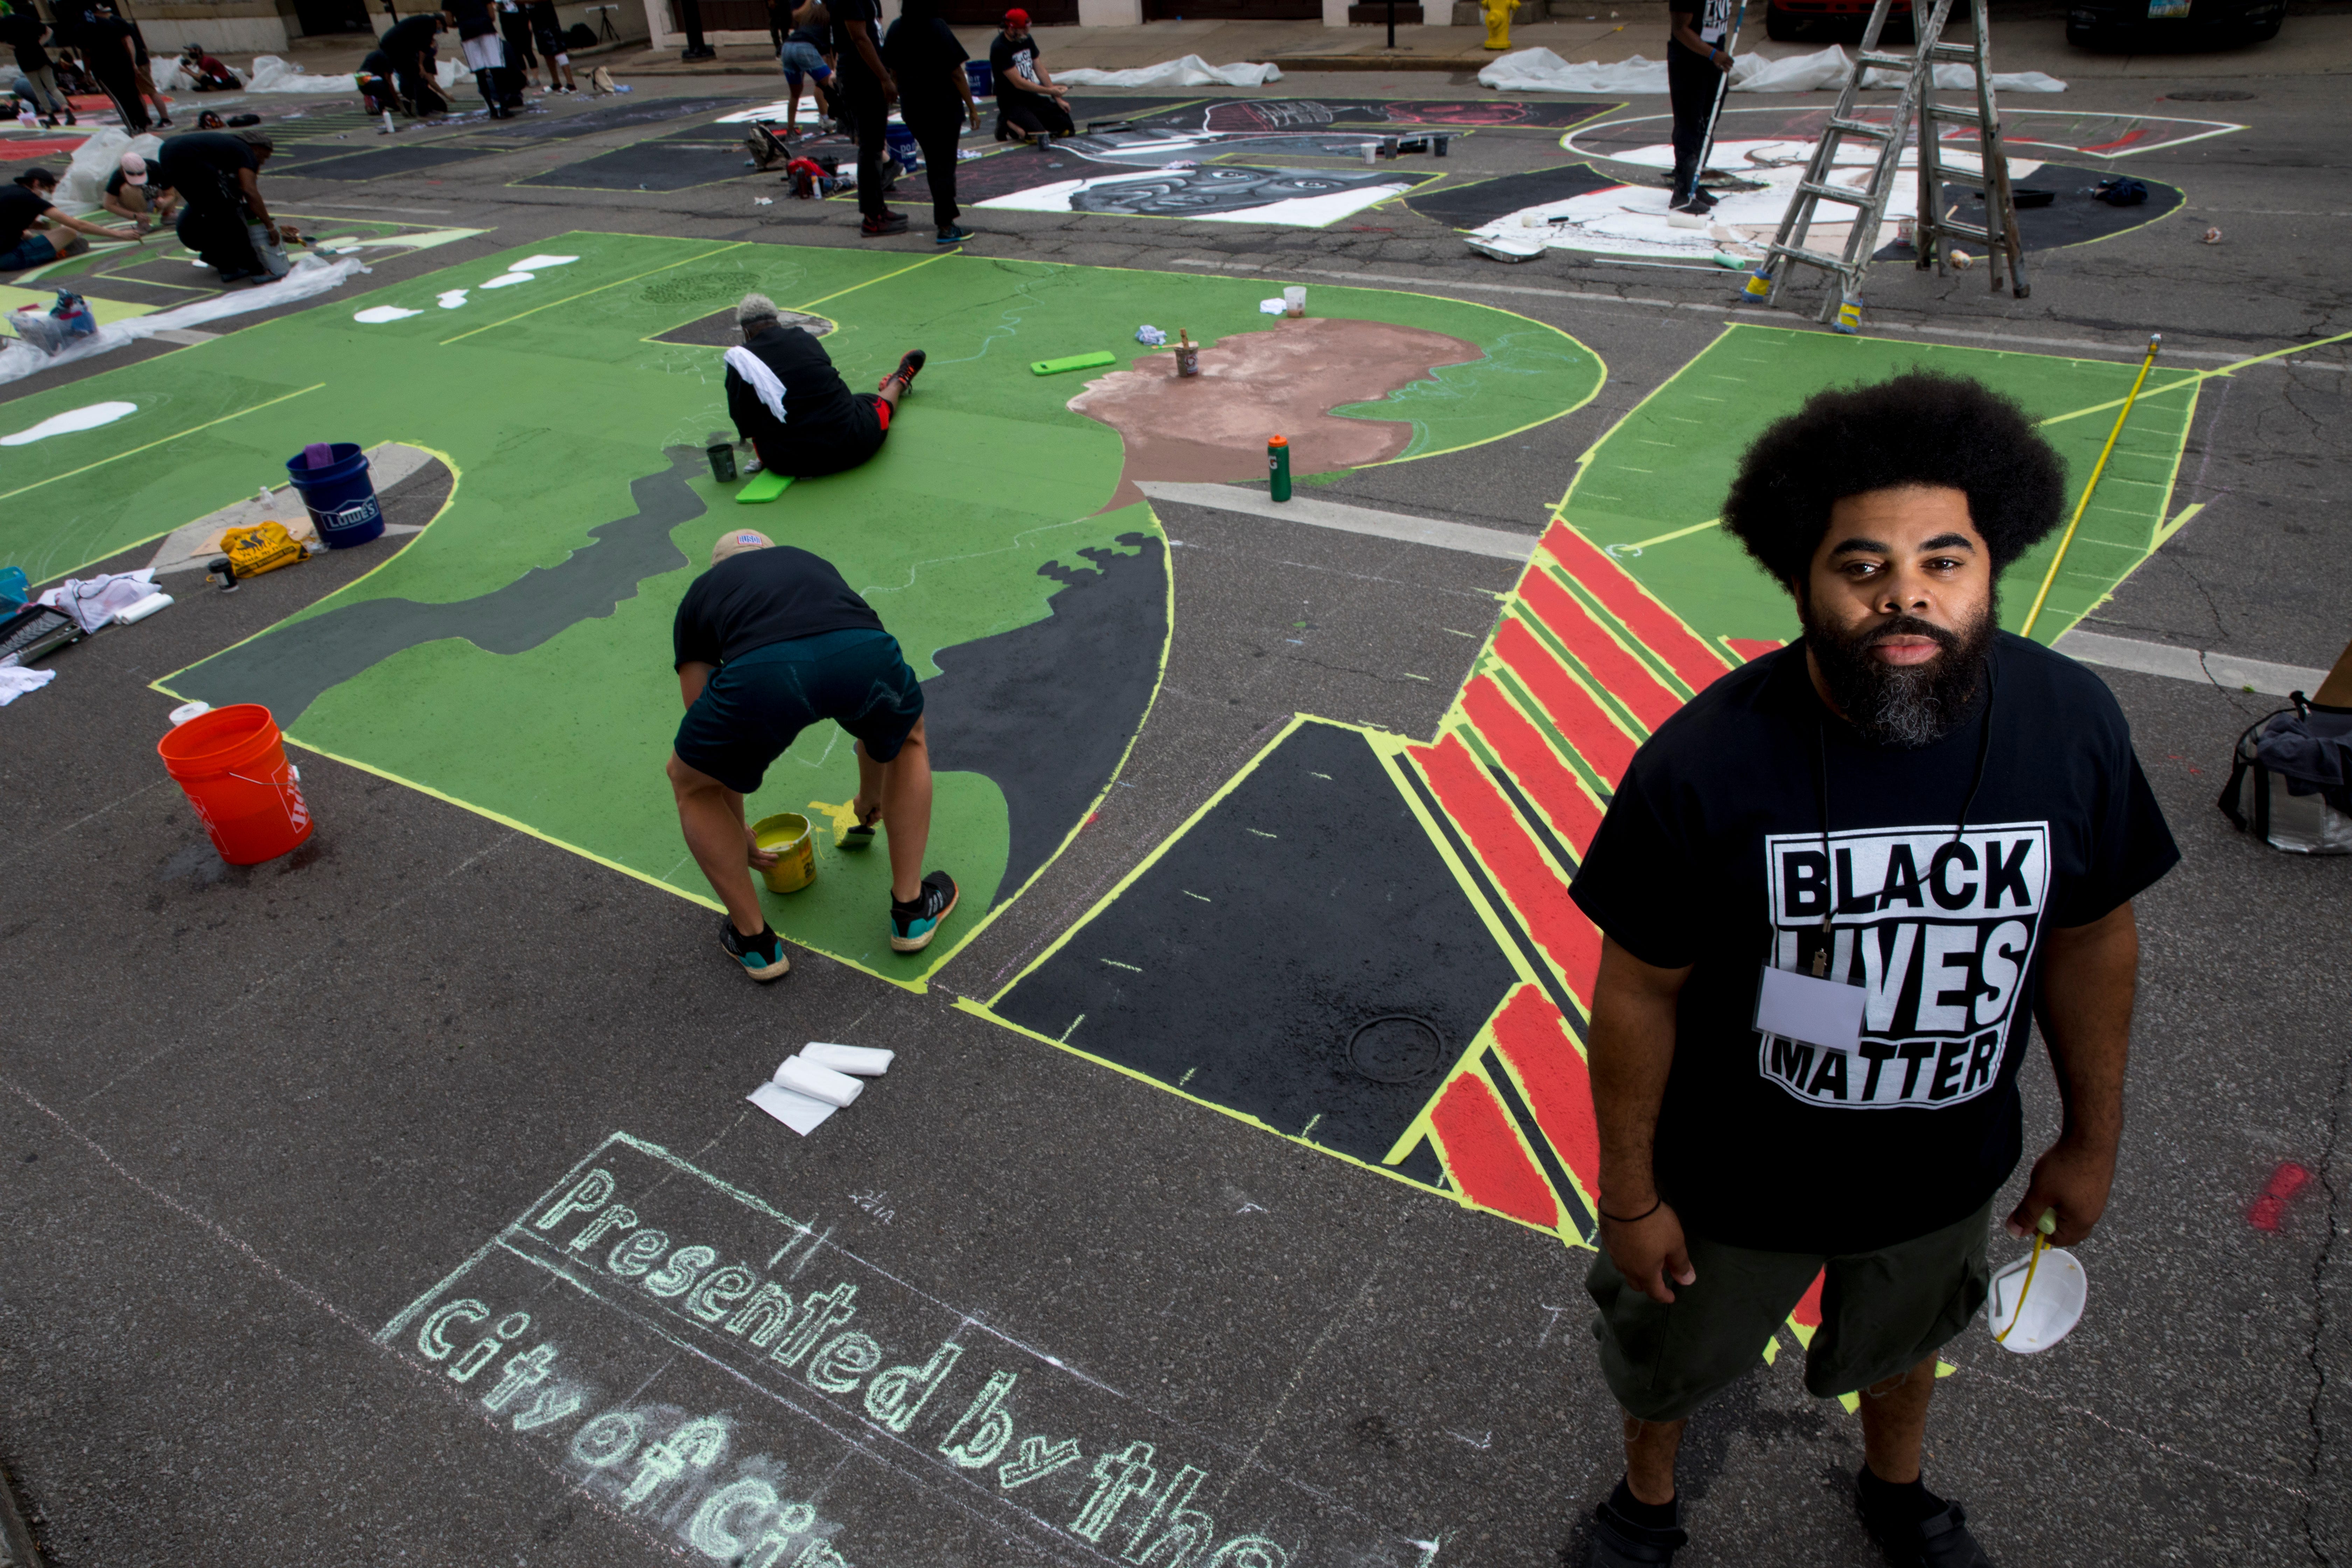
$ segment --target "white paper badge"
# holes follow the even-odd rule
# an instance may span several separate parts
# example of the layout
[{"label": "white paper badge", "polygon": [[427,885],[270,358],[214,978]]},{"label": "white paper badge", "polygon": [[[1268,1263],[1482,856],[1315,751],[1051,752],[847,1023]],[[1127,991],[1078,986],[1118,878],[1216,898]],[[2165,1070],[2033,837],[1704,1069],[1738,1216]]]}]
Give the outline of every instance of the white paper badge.
[{"label": "white paper badge", "polygon": [[1851,1053],[1858,1047],[1867,992],[1862,987],[1769,966],[1763,968],[1753,1026],[1759,1032],[1830,1049]]}]

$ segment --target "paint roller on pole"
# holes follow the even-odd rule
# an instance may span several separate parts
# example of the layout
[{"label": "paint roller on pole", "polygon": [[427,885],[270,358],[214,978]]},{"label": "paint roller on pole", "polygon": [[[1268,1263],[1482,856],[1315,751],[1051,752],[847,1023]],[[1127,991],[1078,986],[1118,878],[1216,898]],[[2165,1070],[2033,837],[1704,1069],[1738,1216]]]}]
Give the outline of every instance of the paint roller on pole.
[{"label": "paint roller on pole", "polygon": [[2045,603],[2109,458],[2160,349],[2161,333],[2151,333],[2141,366],[2092,473],[2019,634],[2029,637]]}]

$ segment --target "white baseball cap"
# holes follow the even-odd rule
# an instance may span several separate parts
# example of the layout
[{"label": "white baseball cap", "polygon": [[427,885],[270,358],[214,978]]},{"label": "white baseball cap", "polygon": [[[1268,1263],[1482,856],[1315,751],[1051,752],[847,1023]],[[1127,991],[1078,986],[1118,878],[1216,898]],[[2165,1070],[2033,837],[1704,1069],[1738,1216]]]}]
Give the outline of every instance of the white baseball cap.
[{"label": "white baseball cap", "polygon": [[713,547],[711,559],[714,565],[736,554],[772,546],[773,542],[756,530],[731,530],[721,535]]}]

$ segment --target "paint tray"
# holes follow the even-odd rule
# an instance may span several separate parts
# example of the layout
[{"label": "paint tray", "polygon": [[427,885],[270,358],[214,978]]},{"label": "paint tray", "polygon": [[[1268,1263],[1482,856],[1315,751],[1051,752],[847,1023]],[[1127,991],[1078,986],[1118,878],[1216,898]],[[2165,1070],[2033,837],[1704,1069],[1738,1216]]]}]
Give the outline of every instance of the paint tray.
[{"label": "paint tray", "polygon": [[1116,356],[1108,352],[1097,352],[1055,359],[1033,362],[1030,367],[1035,375],[1045,375],[1110,365],[1116,363]]}]

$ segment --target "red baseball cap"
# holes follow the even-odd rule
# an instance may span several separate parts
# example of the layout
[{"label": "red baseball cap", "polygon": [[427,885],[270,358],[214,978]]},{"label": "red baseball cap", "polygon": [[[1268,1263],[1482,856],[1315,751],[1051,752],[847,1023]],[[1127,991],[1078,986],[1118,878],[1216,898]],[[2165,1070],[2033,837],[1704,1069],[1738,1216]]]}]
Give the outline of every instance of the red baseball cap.
[{"label": "red baseball cap", "polygon": [[1007,26],[1011,26],[1028,27],[1031,19],[1029,15],[1024,9],[1013,8],[1007,11],[1004,19]]}]

